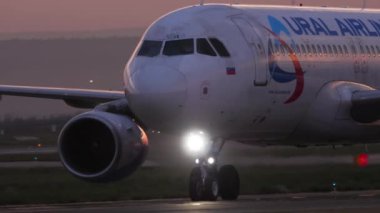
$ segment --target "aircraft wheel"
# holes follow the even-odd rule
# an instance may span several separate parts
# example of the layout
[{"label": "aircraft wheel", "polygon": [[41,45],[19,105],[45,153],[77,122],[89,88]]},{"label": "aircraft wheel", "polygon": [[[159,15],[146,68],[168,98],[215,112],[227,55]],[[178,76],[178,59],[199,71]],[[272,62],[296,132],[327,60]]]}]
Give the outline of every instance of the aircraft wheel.
[{"label": "aircraft wheel", "polygon": [[235,200],[238,198],[240,191],[240,182],[238,173],[236,169],[231,165],[225,165],[220,168],[218,175],[218,178],[220,194],[223,200]]},{"label": "aircraft wheel", "polygon": [[201,167],[196,167],[194,168],[193,168],[190,175],[189,186],[189,194],[192,201],[213,201],[217,200],[219,192],[219,187],[216,172],[213,171],[213,169],[206,168],[206,172],[207,172],[206,176],[203,182]]},{"label": "aircraft wheel", "polygon": [[201,171],[200,167],[197,167],[193,168],[190,175],[189,186],[189,194],[192,201],[200,201],[202,200],[204,196],[202,182]]},{"label": "aircraft wheel", "polygon": [[205,200],[212,201],[216,201],[218,197],[219,193],[219,187],[218,182],[216,177],[209,177],[206,179],[205,188]]}]

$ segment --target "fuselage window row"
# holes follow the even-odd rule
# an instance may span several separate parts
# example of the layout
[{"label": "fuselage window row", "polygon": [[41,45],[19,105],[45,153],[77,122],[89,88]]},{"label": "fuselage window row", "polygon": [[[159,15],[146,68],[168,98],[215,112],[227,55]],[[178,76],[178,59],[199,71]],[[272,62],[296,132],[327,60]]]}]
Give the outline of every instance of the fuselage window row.
[{"label": "fuselage window row", "polygon": [[365,57],[380,57],[380,46],[368,45],[359,45],[359,52],[354,44],[350,46],[345,45],[333,44],[293,44],[289,47],[292,49],[292,53],[288,51],[288,49],[282,45],[278,43],[273,44],[269,43],[271,51],[272,49],[272,54],[277,56],[284,55],[282,56],[293,54],[300,56],[308,57],[313,57],[320,56],[318,57],[329,56],[334,56],[349,57],[351,56],[356,57],[360,56]]}]

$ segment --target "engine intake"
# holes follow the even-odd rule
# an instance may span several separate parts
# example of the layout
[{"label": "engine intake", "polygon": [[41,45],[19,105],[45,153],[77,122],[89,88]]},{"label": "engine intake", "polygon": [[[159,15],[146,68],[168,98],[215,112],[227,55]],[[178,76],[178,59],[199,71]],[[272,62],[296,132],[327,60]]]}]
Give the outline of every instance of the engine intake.
[{"label": "engine intake", "polygon": [[62,163],[73,175],[87,181],[101,182],[105,182],[118,180],[133,173],[144,161],[148,150],[148,138],[144,131],[134,122],[130,118],[126,116],[99,111],[92,111],[78,115],[70,120],[63,129],[59,137],[58,147]]}]

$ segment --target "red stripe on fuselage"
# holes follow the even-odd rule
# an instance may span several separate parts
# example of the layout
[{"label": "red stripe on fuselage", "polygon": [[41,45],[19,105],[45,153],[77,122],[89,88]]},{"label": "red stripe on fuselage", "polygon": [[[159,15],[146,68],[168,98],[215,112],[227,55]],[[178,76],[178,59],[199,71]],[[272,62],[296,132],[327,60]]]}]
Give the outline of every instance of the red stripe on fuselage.
[{"label": "red stripe on fuselage", "polygon": [[275,38],[279,40],[282,45],[286,47],[290,54],[290,57],[295,69],[296,79],[296,85],[295,89],[293,93],[288,99],[288,100],[283,103],[287,104],[291,103],[295,101],[302,95],[304,88],[304,72],[303,72],[301,64],[298,58],[292,48],[283,40],[277,35],[269,29],[264,26],[265,29],[272,34]]}]

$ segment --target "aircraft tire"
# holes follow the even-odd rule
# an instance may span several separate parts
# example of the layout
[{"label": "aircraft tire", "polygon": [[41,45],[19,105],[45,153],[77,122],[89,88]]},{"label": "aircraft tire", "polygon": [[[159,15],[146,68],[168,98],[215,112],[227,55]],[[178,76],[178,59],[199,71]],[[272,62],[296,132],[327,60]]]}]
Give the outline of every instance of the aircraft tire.
[{"label": "aircraft tire", "polygon": [[205,200],[210,201],[216,201],[218,197],[219,193],[219,187],[217,178],[215,176],[211,176],[206,179],[205,188]]},{"label": "aircraft tire", "polygon": [[193,201],[200,201],[202,200],[204,196],[202,184],[201,172],[200,167],[196,167],[194,168],[193,168],[190,175],[189,186],[189,191],[190,199]]},{"label": "aircraft tire", "polygon": [[220,195],[223,200],[235,200],[238,198],[240,191],[240,181],[238,173],[236,169],[231,165],[225,165],[220,168],[218,175],[219,189]]}]

